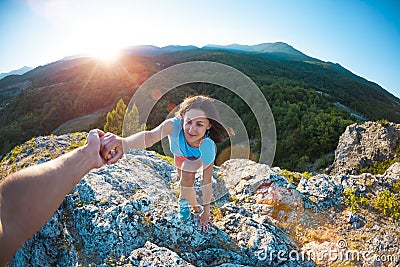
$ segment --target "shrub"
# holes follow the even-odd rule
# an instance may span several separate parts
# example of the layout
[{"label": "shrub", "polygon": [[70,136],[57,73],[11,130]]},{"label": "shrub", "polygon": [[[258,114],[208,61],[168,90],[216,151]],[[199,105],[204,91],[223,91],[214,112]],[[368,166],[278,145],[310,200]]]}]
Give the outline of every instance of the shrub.
[{"label": "shrub", "polygon": [[381,191],[378,196],[374,201],[374,206],[379,210],[385,215],[390,217],[396,220],[400,220],[400,200],[392,193],[388,190],[386,189],[382,191]]},{"label": "shrub", "polygon": [[156,153],[156,156],[168,162],[169,164],[174,165],[174,159],[172,157],[164,155],[162,155],[158,153]]},{"label": "shrub", "polygon": [[240,202],[239,201],[239,198],[235,196],[231,196],[230,201],[236,203]]},{"label": "shrub", "polygon": [[365,173],[370,173],[374,175],[383,174],[384,174],[387,169],[393,164],[396,162],[400,162],[400,158],[397,158],[393,160],[386,160],[375,162],[370,166],[364,168],[360,168],[359,172],[360,174]]},{"label": "shrub", "polygon": [[370,166],[364,168],[360,168],[359,171],[360,174],[365,173],[370,173],[375,175],[380,174],[384,174],[387,169],[392,165],[397,162],[400,162],[400,145],[395,149],[396,156],[394,159],[390,160],[384,160],[376,162],[375,162]]},{"label": "shrub", "polygon": [[305,179],[310,179],[313,175],[312,174],[308,172],[305,172],[302,174]]},{"label": "shrub", "polygon": [[210,211],[210,212],[213,217],[214,221],[217,221],[223,218],[223,215],[221,210],[217,205],[213,205],[213,206]]},{"label": "shrub", "polygon": [[11,156],[9,160],[9,163],[11,163],[15,162],[16,158],[13,156]]},{"label": "shrub", "polygon": [[107,113],[106,119],[106,123],[104,126],[104,131],[106,132],[110,132],[120,136],[122,135],[122,131],[123,121],[126,110],[127,107],[122,98],[117,102],[115,109]]},{"label": "shrub", "polygon": [[389,121],[385,119],[380,119],[382,120],[375,121],[383,127],[387,127],[385,126],[389,125]]},{"label": "shrub", "polygon": [[353,212],[355,212],[359,210],[359,207],[360,205],[365,206],[369,203],[369,200],[365,197],[362,195],[357,194],[356,189],[345,189],[344,192],[345,197],[346,197],[345,201],[345,205]]},{"label": "shrub", "polygon": [[400,180],[398,180],[392,183],[391,184],[392,189],[395,194],[399,194],[400,192]]},{"label": "shrub", "polygon": [[310,173],[306,172],[302,174],[294,172],[289,171],[285,169],[284,171],[279,172],[279,174],[285,177],[290,182],[297,186],[299,183],[302,177],[306,178],[307,179],[311,177],[312,176],[308,177],[307,173],[308,174]]}]

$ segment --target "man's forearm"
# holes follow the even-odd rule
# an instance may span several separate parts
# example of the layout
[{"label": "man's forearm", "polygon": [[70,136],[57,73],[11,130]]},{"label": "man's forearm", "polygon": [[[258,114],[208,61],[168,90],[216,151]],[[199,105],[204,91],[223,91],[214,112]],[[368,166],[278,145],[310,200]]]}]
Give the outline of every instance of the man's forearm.
[{"label": "man's forearm", "polygon": [[52,215],[66,196],[83,176],[94,167],[93,160],[85,147],[81,147],[54,160],[24,169],[8,177],[0,186],[0,229],[0,261],[0,265],[4,265],[24,241],[31,237]]}]

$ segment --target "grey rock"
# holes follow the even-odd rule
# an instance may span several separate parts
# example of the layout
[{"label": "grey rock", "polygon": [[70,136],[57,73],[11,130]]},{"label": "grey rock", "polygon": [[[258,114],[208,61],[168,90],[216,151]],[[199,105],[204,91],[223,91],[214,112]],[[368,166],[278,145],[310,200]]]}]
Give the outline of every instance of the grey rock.
[{"label": "grey rock", "polygon": [[[267,259],[259,259],[259,251],[281,251],[299,250],[295,243],[277,226],[269,224],[275,220],[268,215],[274,206],[260,203],[253,206],[248,201],[238,206],[232,202],[226,202],[221,208],[223,216],[206,234],[198,230],[198,221],[192,218],[185,222],[179,220],[177,214],[177,198],[172,191],[173,177],[171,173],[174,168],[152,152],[144,151],[130,151],[116,165],[108,165],[90,172],[77,184],[48,222],[29,240],[21,247],[10,262],[10,266],[55,266],[96,265],[101,266],[130,264],[134,266],[280,266],[309,266],[312,262],[281,261],[276,255]],[[291,191],[295,192],[292,198],[301,199],[296,190],[289,187],[285,178],[276,174],[265,165],[248,162],[232,162],[226,168],[234,170],[244,164],[253,166],[254,179],[239,179],[232,188],[225,185],[225,179],[219,179],[214,173],[213,184],[223,183],[227,190],[235,191],[250,198],[262,192],[265,185],[272,183],[278,195],[285,196]],[[230,178],[225,172],[224,177]],[[221,171],[216,167],[215,172]]]},{"label": "grey rock", "polygon": [[38,164],[40,164],[51,160],[51,158],[49,157],[42,157],[44,158],[40,158],[38,161]]},{"label": "grey rock", "polygon": [[301,179],[297,187],[298,191],[309,198],[313,202],[322,208],[328,208],[336,205],[342,202],[342,200],[340,197],[343,190],[343,186],[341,184],[341,176],[332,176],[323,174],[319,174],[312,177],[308,179],[304,178]]},{"label": "grey rock", "polygon": [[165,247],[160,247],[150,242],[146,242],[144,246],[140,248],[133,250],[130,255],[124,263],[125,264],[131,264],[135,266],[169,266],[173,267],[194,266],[181,258],[178,254]]},{"label": "grey rock", "polygon": [[364,224],[364,219],[363,219],[359,216],[358,215],[353,213],[354,212],[349,212],[347,215],[347,223],[351,224],[352,227],[357,229],[363,227],[365,223]]},{"label": "grey rock", "polygon": [[335,159],[331,169],[330,174],[358,174],[359,168],[369,166],[375,162],[393,158],[400,139],[400,124],[391,123],[391,122],[384,125],[374,122],[366,122],[361,125],[353,124],[347,127],[345,131],[341,136],[335,153]]},{"label": "grey rock", "polygon": [[358,215],[354,214],[353,212],[349,212],[347,216],[347,222],[349,223],[353,223],[359,221],[359,219]]}]

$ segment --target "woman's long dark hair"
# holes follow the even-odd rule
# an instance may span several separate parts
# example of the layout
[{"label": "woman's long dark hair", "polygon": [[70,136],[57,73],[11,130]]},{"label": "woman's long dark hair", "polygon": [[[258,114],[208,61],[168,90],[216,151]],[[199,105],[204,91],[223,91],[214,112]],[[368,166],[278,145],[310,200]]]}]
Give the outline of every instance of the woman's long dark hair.
[{"label": "woman's long dark hair", "polygon": [[216,108],[214,103],[214,99],[206,96],[201,95],[192,96],[187,98],[180,104],[180,109],[174,114],[183,119],[186,112],[191,109],[198,109],[203,111],[210,122],[211,126],[209,130],[209,135],[212,140],[216,143],[222,142],[226,139],[231,135],[234,135],[234,131],[230,127],[226,127],[222,124]]}]

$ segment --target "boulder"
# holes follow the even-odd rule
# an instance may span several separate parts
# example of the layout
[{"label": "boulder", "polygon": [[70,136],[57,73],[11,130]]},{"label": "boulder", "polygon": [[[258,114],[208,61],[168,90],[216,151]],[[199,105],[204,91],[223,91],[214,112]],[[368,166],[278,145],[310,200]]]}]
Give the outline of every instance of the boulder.
[{"label": "boulder", "polygon": [[362,167],[367,167],[378,161],[393,159],[396,154],[396,150],[400,143],[400,124],[390,123],[365,122],[363,125],[353,124],[347,127],[345,131],[341,136],[335,153],[335,159],[330,171],[330,175],[341,174],[358,174],[358,170]]}]

